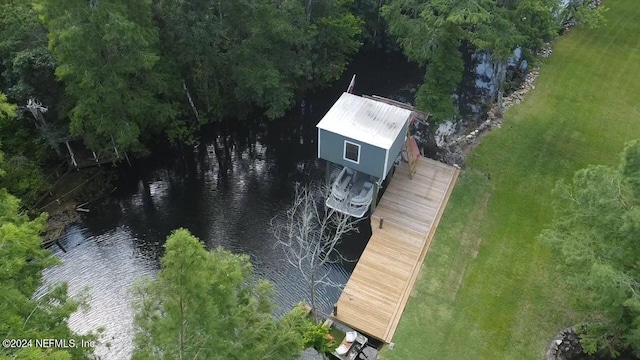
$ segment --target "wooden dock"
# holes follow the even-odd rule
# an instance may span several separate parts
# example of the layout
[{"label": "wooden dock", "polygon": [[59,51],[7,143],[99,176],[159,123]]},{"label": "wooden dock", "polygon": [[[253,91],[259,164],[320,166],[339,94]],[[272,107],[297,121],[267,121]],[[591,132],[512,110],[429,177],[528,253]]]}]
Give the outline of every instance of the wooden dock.
[{"label": "wooden dock", "polygon": [[[385,342],[390,342],[409,298],[434,234],[457,178],[459,171],[452,167],[433,160],[421,157],[418,161],[413,179],[410,179],[408,165],[403,163],[396,171],[382,198],[371,217],[372,235],[338,301],[335,319],[355,329]],[[378,228],[382,219],[384,227]]]}]

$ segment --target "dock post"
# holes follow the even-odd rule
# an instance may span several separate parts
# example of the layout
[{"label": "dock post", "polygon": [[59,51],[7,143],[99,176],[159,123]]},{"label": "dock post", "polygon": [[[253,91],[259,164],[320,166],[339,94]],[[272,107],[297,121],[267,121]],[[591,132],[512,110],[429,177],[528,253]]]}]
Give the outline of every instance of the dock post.
[{"label": "dock post", "polygon": [[67,253],[67,250],[62,246],[58,240],[55,240],[55,244],[65,253]]},{"label": "dock post", "polygon": [[377,204],[377,197],[378,199],[379,186],[380,186],[377,181],[375,184],[374,182],[374,187],[373,192],[372,199],[370,207],[370,214],[373,215],[375,208]]},{"label": "dock post", "polygon": [[331,177],[331,173],[332,167],[330,162],[326,161],[325,162],[325,184],[328,186],[330,183]]}]

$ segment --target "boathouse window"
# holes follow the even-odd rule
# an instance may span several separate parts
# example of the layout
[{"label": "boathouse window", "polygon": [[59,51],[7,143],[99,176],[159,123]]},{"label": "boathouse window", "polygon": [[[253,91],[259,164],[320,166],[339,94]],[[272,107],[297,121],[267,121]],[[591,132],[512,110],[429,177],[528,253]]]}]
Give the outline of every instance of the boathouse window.
[{"label": "boathouse window", "polygon": [[359,163],[360,153],[360,145],[344,140],[344,159],[355,163]]}]

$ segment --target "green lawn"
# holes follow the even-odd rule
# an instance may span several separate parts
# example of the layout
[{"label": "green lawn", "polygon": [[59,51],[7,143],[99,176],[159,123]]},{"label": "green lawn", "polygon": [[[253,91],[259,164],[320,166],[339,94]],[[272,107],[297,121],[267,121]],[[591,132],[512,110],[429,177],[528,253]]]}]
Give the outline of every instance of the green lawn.
[{"label": "green lawn", "polygon": [[553,56],[544,64],[535,88],[522,104],[508,111],[503,127],[485,137],[460,178],[442,220],[419,279],[395,335],[395,350],[384,350],[384,359],[540,359],[547,341],[560,329],[579,321],[580,315],[572,312],[569,297],[556,270],[553,254],[536,238],[552,217],[550,192],[557,180],[570,178],[573,172],[590,164],[616,165],[625,142],[640,137],[640,23],[637,16],[640,11],[640,0],[617,0],[604,2],[608,8],[606,27],[594,30],[577,29],[555,42]]}]

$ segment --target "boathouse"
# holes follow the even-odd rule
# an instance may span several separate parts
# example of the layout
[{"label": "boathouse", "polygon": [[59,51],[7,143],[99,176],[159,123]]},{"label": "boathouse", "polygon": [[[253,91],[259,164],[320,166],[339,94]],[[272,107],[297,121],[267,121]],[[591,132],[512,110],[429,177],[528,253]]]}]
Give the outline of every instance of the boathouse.
[{"label": "boathouse", "polygon": [[377,193],[379,187],[388,175],[405,144],[409,124],[413,111],[370,97],[362,97],[346,92],[341,96],[317,125],[318,133],[318,157],[343,168],[332,188],[332,192],[327,201],[327,206],[356,217],[363,217]]},{"label": "boathouse", "polygon": [[328,161],[375,177],[384,180],[392,167],[405,142],[411,111],[378,101],[344,92],[318,124],[318,157]]}]

